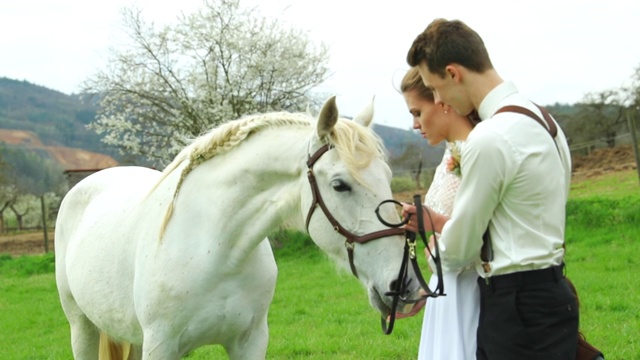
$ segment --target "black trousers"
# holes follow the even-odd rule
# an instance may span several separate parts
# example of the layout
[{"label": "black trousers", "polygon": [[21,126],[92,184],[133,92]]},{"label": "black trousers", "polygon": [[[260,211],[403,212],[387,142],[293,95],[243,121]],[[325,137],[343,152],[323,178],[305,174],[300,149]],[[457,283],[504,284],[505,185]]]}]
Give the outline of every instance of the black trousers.
[{"label": "black trousers", "polygon": [[492,277],[488,282],[482,278],[477,279],[480,289],[480,316],[477,337],[478,346],[476,355],[478,360],[528,360],[575,359],[576,354],[579,319],[579,313],[576,300],[564,277],[561,265],[546,269],[522,272]]}]

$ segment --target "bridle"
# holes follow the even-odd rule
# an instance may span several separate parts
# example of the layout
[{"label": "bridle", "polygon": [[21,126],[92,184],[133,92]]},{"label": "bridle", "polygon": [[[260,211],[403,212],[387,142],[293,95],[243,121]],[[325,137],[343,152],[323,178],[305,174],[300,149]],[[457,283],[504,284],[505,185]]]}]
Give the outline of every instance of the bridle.
[{"label": "bridle", "polygon": [[329,144],[325,144],[312,155],[308,158],[307,165],[308,169],[307,174],[311,188],[312,196],[312,202],[306,220],[306,227],[308,231],[310,221],[315,210],[319,206],[324,214],[335,230],[346,238],[345,244],[348,254],[351,271],[356,278],[358,277],[354,262],[354,249],[355,243],[365,243],[369,241],[385,237],[397,235],[405,235],[405,230],[398,228],[390,228],[359,236],[349,231],[342,226],[329,211],[320,193],[313,170],[313,166],[320,157],[332,148]]},{"label": "bridle", "polygon": [[[436,265],[438,278],[438,284],[435,290],[431,291],[423,277],[416,259],[416,234],[400,227],[408,223],[409,217],[396,224],[391,224],[382,219],[379,213],[379,209],[383,204],[391,202],[400,205],[396,200],[386,200],[380,203],[375,211],[379,221],[390,228],[359,236],[349,231],[342,226],[329,211],[320,193],[313,170],[314,165],[320,157],[333,147],[329,144],[325,144],[312,155],[308,156],[307,165],[308,169],[307,174],[312,194],[312,201],[306,220],[306,228],[308,233],[309,224],[315,209],[319,206],[326,217],[333,227],[335,231],[344,236],[351,270],[354,276],[359,277],[354,263],[354,253],[355,243],[361,244],[373,240],[390,236],[403,235],[406,239],[402,261],[398,277],[394,284],[394,288],[384,295],[393,297],[388,324],[386,318],[381,318],[382,331],[386,334],[392,333],[398,303],[400,299],[407,303],[414,303],[424,299],[412,300],[404,298],[411,281],[408,277],[409,262],[411,263],[419,283],[426,292],[425,298],[430,297],[444,296],[444,286],[442,280],[442,271],[438,247],[436,245],[435,256],[430,253]],[[422,218],[422,206],[419,195],[415,195],[414,200],[418,222],[419,233],[423,242],[428,246]]]}]

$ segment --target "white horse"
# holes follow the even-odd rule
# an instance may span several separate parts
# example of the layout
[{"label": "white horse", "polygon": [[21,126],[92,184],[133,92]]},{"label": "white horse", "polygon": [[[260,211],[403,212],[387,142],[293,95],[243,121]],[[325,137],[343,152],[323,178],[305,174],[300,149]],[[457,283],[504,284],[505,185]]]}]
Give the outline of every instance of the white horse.
[{"label": "white horse", "polygon": [[[163,172],[141,167],[114,167],[91,175],[72,188],[63,200],[58,217],[55,236],[56,280],[62,306],[70,325],[72,349],[75,359],[98,359],[101,335],[113,344],[126,344],[130,359],[179,359],[190,351],[206,344],[222,344],[231,359],[265,359],[268,339],[267,313],[274,294],[277,269],[267,234],[284,225],[307,231],[318,246],[342,266],[352,267],[368,292],[370,303],[384,316],[389,315],[392,299],[385,295],[398,275],[403,255],[404,236],[390,235],[374,214],[377,204],[392,197],[390,189],[391,171],[384,160],[382,142],[368,127],[372,118],[371,105],[353,121],[339,119],[335,99],[331,98],[324,105],[315,127],[308,114],[268,113],[231,121],[199,137],[183,150]],[[407,311],[418,297],[419,284],[410,273],[412,281],[400,309]],[[389,208],[383,216],[398,219],[396,210]],[[345,233],[350,233],[357,239],[345,242]],[[313,212],[318,201],[323,210]],[[352,249],[351,257],[345,249],[345,244]],[[315,195],[310,181],[317,184]]]}]

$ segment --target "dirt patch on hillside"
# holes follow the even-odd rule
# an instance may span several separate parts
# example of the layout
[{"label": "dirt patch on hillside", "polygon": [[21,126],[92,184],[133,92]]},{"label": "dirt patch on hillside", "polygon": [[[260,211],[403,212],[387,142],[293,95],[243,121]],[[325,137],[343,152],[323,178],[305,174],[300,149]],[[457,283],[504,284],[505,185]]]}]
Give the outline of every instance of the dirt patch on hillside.
[{"label": "dirt patch on hillside", "polygon": [[21,130],[4,129],[0,129],[0,141],[3,142],[14,145],[24,145],[38,147],[42,147],[44,146],[37,135],[31,131]]},{"label": "dirt patch on hillside", "polygon": [[3,142],[9,144],[22,146],[28,149],[41,150],[47,151],[52,158],[65,170],[84,169],[101,169],[119,165],[118,162],[110,156],[92,152],[86,150],[61,146],[48,146],[43,144],[38,135],[30,131],[5,129],[0,129],[0,143]]},{"label": "dirt patch on hillside", "polygon": [[[614,172],[636,169],[636,165],[632,146],[626,145],[610,149],[597,149],[593,151],[588,155],[573,157],[573,174],[572,181],[578,182],[599,177]],[[14,235],[0,235],[0,253],[9,254],[16,256],[30,254],[45,254],[45,249],[43,232],[34,232],[34,233]],[[394,198],[399,201],[412,202],[414,194],[419,193],[423,196],[427,189],[416,191],[411,191],[394,194]],[[50,232],[48,236],[48,247],[49,251],[53,251],[54,247],[54,233]]]}]

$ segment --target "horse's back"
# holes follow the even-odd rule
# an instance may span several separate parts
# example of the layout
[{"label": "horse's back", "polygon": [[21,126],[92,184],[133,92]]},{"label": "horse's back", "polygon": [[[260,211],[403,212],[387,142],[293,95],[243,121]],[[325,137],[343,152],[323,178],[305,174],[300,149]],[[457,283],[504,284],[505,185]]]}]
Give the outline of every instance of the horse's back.
[{"label": "horse's back", "polygon": [[127,197],[133,195],[142,195],[140,197],[146,195],[140,190],[149,189],[160,176],[160,172],[149,168],[132,166],[130,167],[117,167],[105,169],[95,173],[85,178],[79,182],[67,193],[62,202],[60,212],[67,211],[69,207],[76,209],[78,207],[84,208],[97,197],[105,195],[119,197]]},{"label": "horse's back", "polygon": [[56,255],[62,255],[61,253],[66,251],[67,242],[80,224],[89,222],[91,218],[99,219],[99,217],[113,211],[127,202],[131,203],[137,199],[141,199],[160,176],[160,172],[142,167],[116,167],[103,170],[86,177],[73,187],[64,197],[60,207],[56,224]]}]

